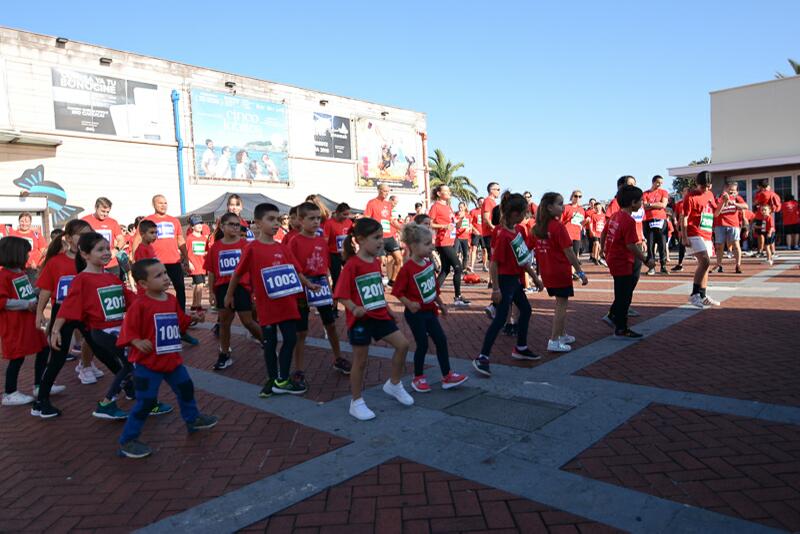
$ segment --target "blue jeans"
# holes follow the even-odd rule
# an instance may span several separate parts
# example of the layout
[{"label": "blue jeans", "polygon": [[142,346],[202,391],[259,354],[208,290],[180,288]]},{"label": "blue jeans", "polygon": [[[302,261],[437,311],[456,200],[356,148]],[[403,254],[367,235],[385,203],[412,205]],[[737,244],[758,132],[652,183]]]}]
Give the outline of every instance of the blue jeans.
[{"label": "blue jeans", "polygon": [[180,365],[170,373],[155,372],[141,365],[135,364],[133,374],[136,391],[136,403],[128,417],[119,442],[122,445],[139,437],[144,423],[151,411],[156,406],[158,391],[162,380],[166,381],[176,395],[183,420],[188,423],[195,421],[199,413],[194,396],[194,385],[184,365]]},{"label": "blue jeans", "polygon": [[532,312],[530,304],[526,296],[518,275],[498,275],[498,283],[501,294],[501,301],[496,307],[496,315],[486,333],[481,350],[481,355],[489,356],[493,344],[498,334],[505,324],[512,301],[519,309],[517,346],[526,346],[529,322]]}]

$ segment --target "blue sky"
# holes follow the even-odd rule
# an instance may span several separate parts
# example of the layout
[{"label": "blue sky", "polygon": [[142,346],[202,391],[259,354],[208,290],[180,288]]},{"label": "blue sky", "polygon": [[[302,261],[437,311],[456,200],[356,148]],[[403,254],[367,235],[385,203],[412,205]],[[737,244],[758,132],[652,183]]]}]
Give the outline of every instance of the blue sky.
[{"label": "blue sky", "polygon": [[787,57],[800,60],[799,1],[607,1],[537,2],[405,1],[273,2],[242,0],[235,2],[68,2],[47,0],[29,3],[10,2],[0,19],[1,25],[97,44],[426,112],[428,116],[429,151],[440,147],[451,160],[465,162],[464,172],[481,188],[491,179],[517,190],[530,189],[537,197],[547,190],[567,191],[580,186],[586,196],[609,197],[619,174],[633,174],[646,183],[652,175],[710,154],[709,91],[772,79],[776,70],[788,72]]}]

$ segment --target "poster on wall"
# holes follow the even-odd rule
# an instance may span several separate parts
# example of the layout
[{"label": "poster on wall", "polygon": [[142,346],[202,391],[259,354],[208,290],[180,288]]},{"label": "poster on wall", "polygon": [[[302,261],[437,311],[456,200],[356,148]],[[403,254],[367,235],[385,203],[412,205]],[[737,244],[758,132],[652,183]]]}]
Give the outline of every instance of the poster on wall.
[{"label": "poster on wall", "polygon": [[195,159],[196,177],[204,179],[256,182],[289,183],[288,160],[288,127],[286,105],[200,89],[193,89],[191,93],[193,134],[195,146]]},{"label": "poster on wall", "polygon": [[372,189],[379,183],[385,183],[397,190],[417,190],[422,173],[421,139],[412,126],[364,118],[358,118],[356,122],[357,163],[358,169],[357,188]]},{"label": "poster on wall", "polygon": [[324,157],[351,160],[350,119],[321,113],[313,113],[314,127],[314,133],[315,155],[318,157]]},{"label": "poster on wall", "polygon": [[158,112],[158,85],[54,67],[51,70],[55,125],[55,129],[142,139],[161,140]]}]

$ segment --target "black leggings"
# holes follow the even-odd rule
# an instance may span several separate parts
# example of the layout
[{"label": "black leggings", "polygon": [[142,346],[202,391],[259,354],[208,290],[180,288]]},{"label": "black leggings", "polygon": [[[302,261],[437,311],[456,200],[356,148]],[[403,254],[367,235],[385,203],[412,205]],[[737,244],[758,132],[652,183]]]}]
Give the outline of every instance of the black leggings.
[{"label": "black leggings", "polygon": [[[289,376],[292,358],[297,339],[296,321],[285,321],[277,324],[262,326],[262,342],[264,358],[267,370],[268,378],[278,380],[286,380]],[[276,354],[278,339],[278,329],[280,329],[283,341],[279,354]]]},{"label": "black leggings", "polygon": [[461,256],[462,270],[465,268],[469,260],[469,253],[470,245],[468,240],[464,239],[457,239],[456,244],[457,252],[461,252]]},{"label": "black leggings", "polygon": [[686,247],[680,239],[679,238],[678,245],[678,263],[680,266],[683,262],[685,255],[686,251]]},{"label": "black leggings", "polygon": [[519,310],[517,337],[517,346],[527,346],[528,327],[532,312],[530,304],[526,296],[518,275],[498,275],[498,283],[501,294],[501,302],[496,307],[495,317],[486,333],[480,353],[488,357],[494,342],[497,336],[505,324],[512,301]]},{"label": "black leggings", "polygon": [[186,306],[186,296],[183,267],[181,263],[175,263],[171,264],[165,264],[165,268],[174,288],[176,297],[178,301],[181,310],[185,310]]},{"label": "black leggings", "polygon": [[[125,354],[125,349],[116,345],[119,335],[106,332],[102,330],[90,330],[89,337],[93,343],[93,347],[98,347],[99,353],[95,350],[95,354],[111,371],[111,368],[107,362],[118,362],[119,368],[115,373],[114,379],[107,393],[107,398],[112,399],[120,393],[123,383],[132,381],[133,366],[128,360]],[[102,353],[105,360],[100,358]]]},{"label": "black leggings", "polygon": [[437,285],[441,287],[452,267],[453,271],[453,281],[455,297],[461,296],[461,280],[463,268],[461,263],[458,258],[455,246],[447,246],[443,247],[435,247],[438,253],[442,264],[442,268],[437,278]]},{"label": "black leggings", "polygon": [[433,340],[442,376],[446,376],[450,372],[449,355],[447,338],[434,311],[420,311],[415,313],[405,310],[404,314],[406,321],[412,332],[416,346],[414,356],[414,376],[424,375],[424,363],[428,348],[428,335]]},{"label": "black leggings", "polygon": [[576,257],[580,256],[581,245],[581,241],[579,240],[572,240],[572,248],[574,253]]},{"label": "black leggings", "polygon": [[[17,389],[17,383],[19,374],[25,358],[21,357],[9,361],[6,371],[5,390],[6,394],[14,393]],[[48,347],[45,347],[37,353],[35,357],[34,380],[34,384],[37,388],[39,385],[46,366],[49,353]]]},{"label": "black leggings", "polygon": [[614,276],[614,300],[611,306],[610,315],[615,324],[617,330],[623,331],[628,328],[628,314],[636,282],[633,274],[624,276]]},{"label": "black leggings", "polygon": [[330,265],[330,271],[333,285],[333,289],[335,289],[338,279],[342,269],[342,259],[341,254],[337,253],[329,253]]},{"label": "black leggings", "polygon": [[646,226],[644,228],[647,244],[647,258],[648,262],[651,258],[655,258],[655,250],[658,246],[659,260],[662,269],[665,265],[666,241],[664,231],[661,229],[666,225],[666,221],[661,220],[662,228],[653,228],[649,226],[649,221],[645,221]]}]

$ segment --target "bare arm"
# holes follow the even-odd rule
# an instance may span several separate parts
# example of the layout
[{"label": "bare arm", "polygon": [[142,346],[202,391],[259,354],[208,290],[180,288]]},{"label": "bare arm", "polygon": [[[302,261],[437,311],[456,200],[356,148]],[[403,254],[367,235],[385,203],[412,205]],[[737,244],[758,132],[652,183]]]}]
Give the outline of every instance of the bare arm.
[{"label": "bare arm", "polygon": [[52,292],[41,288],[39,293],[36,312],[36,316],[37,326],[45,326],[44,315],[44,311],[46,308],[52,294]]}]

